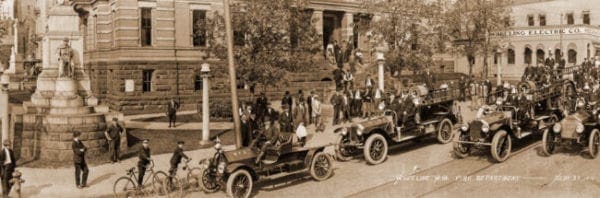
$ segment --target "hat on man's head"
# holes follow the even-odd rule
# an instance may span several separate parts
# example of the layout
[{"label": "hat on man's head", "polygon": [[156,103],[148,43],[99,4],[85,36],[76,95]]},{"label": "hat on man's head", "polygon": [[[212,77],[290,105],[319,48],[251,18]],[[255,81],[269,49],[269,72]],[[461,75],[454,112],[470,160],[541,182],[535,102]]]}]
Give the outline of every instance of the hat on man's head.
[{"label": "hat on man's head", "polygon": [[117,117],[113,117],[112,120],[113,121],[118,121],[118,118]]},{"label": "hat on man's head", "polygon": [[2,141],[4,146],[9,146],[10,145],[10,141],[7,139],[6,139]]},{"label": "hat on man's head", "polygon": [[73,131],[73,137],[75,138],[80,136],[81,134],[81,132],[77,131]]},{"label": "hat on man's head", "polygon": [[69,40],[69,38],[65,37],[64,36],[63,41],[64,41],[68,42]]},{"label": "hat on man's head", "polygon": [[183,141],[178,141],[177,143],[178,145],[182,145],[186,143]]}]

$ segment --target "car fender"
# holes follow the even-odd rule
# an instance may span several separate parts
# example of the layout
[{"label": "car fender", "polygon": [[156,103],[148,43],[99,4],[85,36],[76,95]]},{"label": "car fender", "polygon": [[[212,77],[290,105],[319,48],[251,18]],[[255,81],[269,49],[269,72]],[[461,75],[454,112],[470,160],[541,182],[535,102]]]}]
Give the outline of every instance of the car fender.
[{"label": "car fender", "polygon": [[321,152],[324,150],[324,146],[323,148],[317,148],[309,150],[306,155],[305,158],[304,163],[305,161],[305,166],[308,167],[309,167],[312,162],[313,157],[316,153]]},{"label": "car fender", "polygon": [[246,170],[252,175],[253,179],[254,180],[258,180],[258,176],[254,171],[254,170],[247,165],[242,163],[234,163],[227,166],[225,172],[226,173],[229,175],[236,171],[236,170],[240,169],[244,169]]},{"label": "car fender", "polygon": [[503,123],[495,123],[491,125],[490,128],[491,131],[497,131],[504,126]]}]

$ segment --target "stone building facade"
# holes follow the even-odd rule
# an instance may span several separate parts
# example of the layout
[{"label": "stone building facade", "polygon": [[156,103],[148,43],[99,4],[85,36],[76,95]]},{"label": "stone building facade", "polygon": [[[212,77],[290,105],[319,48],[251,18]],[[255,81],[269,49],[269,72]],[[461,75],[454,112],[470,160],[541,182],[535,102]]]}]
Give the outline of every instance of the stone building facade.
[{"label": "stone building facade", "polygon": [[[92,90],[102,102],[112,109],[128,114],[164,111],[168,100],[173,97],[181,100],[182,109],[195,109],[200,102],[201,92],[200,65],[204,62],[201,58],[205,55],[206,45],[195,33],[194,24],[198,20],[213,16],[215,12],[223,12],[222,0],[75,0],[71,2],[76,9],[84,9],[88,14],[82,17],[81,29],[84,34],[84,66],[90,77]],[[309,7],[316,21],[315,27],[323,37],[323,47],[331,40],[346,41],[352,40],[358,48],[365,44],[365,39],[356,34],[353,24],[360,12],[360,1],[316,0],[310,3]],[[208,59],[215,77],[211,85],[211,98],[227,97],[228,83],[225,63],[221,60]]]},{"label": "stone building facade", "polygon": [[[503,47],[489,57],[490,77],[494,76],[500,71],[502,77],[508,80],[515,80],[520,79],[526,66],[531,65],[536,65],[540,59],[544,59],[551,55],[558,59],[557,54],[563,53],[568,66],[578,65],[586,59],[600,55],[600,8],[595,0],[523,0],[515,1],[511,8],[511,21],[513,28],[504,32],[496,32],[492,36],[497,39],[502,39]],[[457,58],[457,66],[455,70],[459,72],[468,73],[468,63],[466,57]],[[478,77],[483,67],[483,57],[477,57],[475,61],[474,74]]]}]

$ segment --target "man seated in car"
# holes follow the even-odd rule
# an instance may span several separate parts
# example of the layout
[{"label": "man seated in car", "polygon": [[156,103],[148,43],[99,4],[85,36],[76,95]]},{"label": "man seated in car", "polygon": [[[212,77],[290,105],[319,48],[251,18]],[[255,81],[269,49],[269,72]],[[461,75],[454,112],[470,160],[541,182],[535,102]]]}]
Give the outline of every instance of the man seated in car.
[{"label": "man seated in car", "polygon": [[[264,122],[264,128],[260,131],[264,134],[261,135],[264,136],[264,140],[267,140],[263,144],[259,151],[259,153],[256,159],[255,163],[258,165],[266,153],[267,150],[274,150],[279,153],[282,147],[283,146],[291,143],[291,138],[287,135],[281,134],[277,116],[274,117],[270,118],[267,117]],[[252,142],[250,146],[252,148],[256,148],[258,141],[262,138],[258,138]]]}]

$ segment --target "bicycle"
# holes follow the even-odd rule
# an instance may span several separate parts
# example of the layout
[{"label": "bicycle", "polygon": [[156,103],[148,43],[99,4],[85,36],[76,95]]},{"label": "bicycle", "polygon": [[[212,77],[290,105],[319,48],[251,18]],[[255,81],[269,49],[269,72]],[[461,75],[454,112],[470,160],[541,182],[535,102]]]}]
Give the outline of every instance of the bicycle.
[{"label": "bicycle", "polygon": [[[165,172],[161,171],[154,171],[154,161],[150,161],[146,171],[149,172],[148,177],[142,183],[138,188],[137,181],[137,174],[136,167],[132,167],[125,172],[127,176],[123,176],[117,179],[114,184],[113,189],[114,197],[123,197],[127,198],[132,197],[141,197],[148,196],[154,192],[159,194],[165,194],[165,189],[163,184],[169,177]],[[144,190],[146,185],[149,180],[153,188],[151,192]]]},{"label": "bicycle", "polygon": [[184,184],[186,185],[185,188],[189,189],[193,192],[198,192],[202,190],[201,187],[200,183],[202,178],[203,170],[198,167],[190,168],[188,167],[191,160],[191,159],[186,161],[184,166],[183,169],[185,171],[187,170],[186,176]]}]

